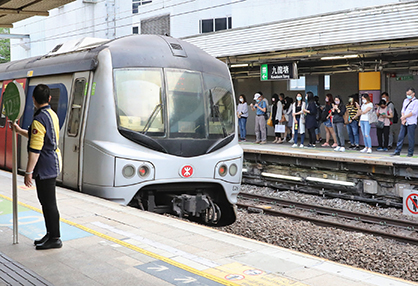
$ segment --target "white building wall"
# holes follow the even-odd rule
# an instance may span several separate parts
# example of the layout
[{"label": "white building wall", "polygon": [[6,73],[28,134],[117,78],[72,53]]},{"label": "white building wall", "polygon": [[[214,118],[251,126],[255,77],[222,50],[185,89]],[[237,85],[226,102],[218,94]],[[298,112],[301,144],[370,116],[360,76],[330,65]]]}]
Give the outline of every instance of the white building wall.
[{"label": "white building wall", "polygon": [[396,3],[403,0],[354,0],[346,1],[324,0],[319,1],[307,0],[213,0],[153,0],[152,3],[140,6],[138,14],[132,14],[132,0],[97,0],[95,4],[78,0],[59,8],[51,10],[49,17],[34,17],[15,23],[11,33],[20,34],[30,34],[30,40],[11,40],[11,58],[14,60],[46,54],[57,45],[67,41],[82,37],[113,38],[131,34],[133,25],[140,27],[140,20],[170,14],[170,35],[179,38],[199,34],[199,20],[215,18],[232,17],[232,27],[236,28],[262,24],[282,20],[363,7]]}]

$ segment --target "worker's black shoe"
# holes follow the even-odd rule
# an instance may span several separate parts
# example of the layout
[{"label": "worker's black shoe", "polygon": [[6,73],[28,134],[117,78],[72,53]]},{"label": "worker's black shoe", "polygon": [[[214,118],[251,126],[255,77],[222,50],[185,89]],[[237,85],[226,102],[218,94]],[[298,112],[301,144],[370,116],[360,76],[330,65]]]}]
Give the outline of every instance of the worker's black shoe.
[{"label": "worker's black shoe", "polygon": [[43,243],[49,239],[49,234],[48,232],[45,236],[38,240],[34,240],[34,245],[39,245]]},{"label": "worker's black shoe", "polygon": [[43,243],[36,246],[36,250],[40,250],[56,248],[61,248],[62,246],[62,242],[59,238],[57,239],[51,238],[49,239]]}]

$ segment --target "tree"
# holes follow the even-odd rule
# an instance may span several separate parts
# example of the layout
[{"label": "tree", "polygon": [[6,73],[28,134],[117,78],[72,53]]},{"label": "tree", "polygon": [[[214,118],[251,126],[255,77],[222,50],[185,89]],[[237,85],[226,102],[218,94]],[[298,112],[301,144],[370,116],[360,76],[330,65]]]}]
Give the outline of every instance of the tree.
[{"label": "tree", "polygon": [[[1,39],[0,37],[0,63],[10,62],[10,39]],[[9,34],[10,32],[11,31],[7,28],[0,28],[0,34]]]}]

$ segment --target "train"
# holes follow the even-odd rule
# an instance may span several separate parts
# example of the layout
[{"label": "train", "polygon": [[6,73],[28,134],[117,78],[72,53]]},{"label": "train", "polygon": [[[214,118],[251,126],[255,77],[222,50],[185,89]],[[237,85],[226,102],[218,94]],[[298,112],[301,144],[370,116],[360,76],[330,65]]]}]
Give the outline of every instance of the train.
[{"label": "train", "polygon": [[[59,145],[63,161],[62,171],[56,181],[59,185],[126,205],[134,206],[151,212],[172,214],[210,225],[221,226],[232,224],[236,219],[236,204],[242,177],[243,151],[238,143],[234,88],[227,65],[186,41],[167,36],[155,35],[131,35],[111,40],[105,39],[85,38],[58,45],[46,55],[0,64],[1,99],[0,134],[0,168],[12,169],[12,131],[4,112],[3,93],[8,83],[15,79],[25,89],[26,101],[24,112],[18,123],[22,128],[29,128],[34,112],[32,93],[37,84],[47,84],[51,91],[51,108],[58,114],[60,129]],[[18,170],[23,172],[27,162],[27,139],[18,137]]]}]

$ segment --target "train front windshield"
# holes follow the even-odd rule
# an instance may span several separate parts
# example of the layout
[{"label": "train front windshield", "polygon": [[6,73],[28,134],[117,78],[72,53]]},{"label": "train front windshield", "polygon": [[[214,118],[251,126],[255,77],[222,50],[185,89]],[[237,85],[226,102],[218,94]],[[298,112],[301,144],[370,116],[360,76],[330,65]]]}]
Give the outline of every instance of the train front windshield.
[{"label": "train front windshield", "polygon": [[219,139],[224,138],[234,133],[234,103],[231,83],[229,78],[193,71],[173,69],[159,69],[146,68],[142,69],[115,69],[116,102],[118,122],[118,127],[155,138],[162,138]]}]

